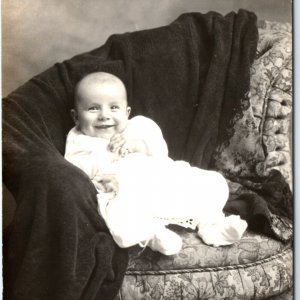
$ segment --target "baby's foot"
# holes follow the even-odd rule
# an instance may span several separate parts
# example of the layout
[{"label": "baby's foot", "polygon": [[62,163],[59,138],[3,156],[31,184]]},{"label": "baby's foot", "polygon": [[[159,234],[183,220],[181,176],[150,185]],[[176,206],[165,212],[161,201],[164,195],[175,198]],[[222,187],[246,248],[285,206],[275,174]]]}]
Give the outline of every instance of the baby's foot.
[{"label": "baby's foot", "polygon": [[173,255],[177,253],[181,250],[182,244],[182,240],[179,235],[163,226],[160,226],[152,238],[148,241],[147,246],[149,246],[153,251],[157,251],[165,255]]},{"label": "baby's foot", "polygon": [[221,246],[233,244],[241,239],[247,227],[247,222],[241,219],[240,216],[234,215],[230,215],[232,216],[224,217],[223,219],[211,224],[201,224],[198,228],[198,234],[200,237],[206,244],[211,245],[216,247]]}]

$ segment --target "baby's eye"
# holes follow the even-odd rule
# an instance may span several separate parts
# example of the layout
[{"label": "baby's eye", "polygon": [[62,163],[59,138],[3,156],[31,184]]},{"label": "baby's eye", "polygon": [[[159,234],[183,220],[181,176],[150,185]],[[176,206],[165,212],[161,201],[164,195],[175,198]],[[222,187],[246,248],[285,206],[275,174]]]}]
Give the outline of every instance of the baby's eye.
[{"label": "baby's eye", "polygon": [[111,106],[111,108],[114,112],[114,110],[118,110],[119,108],[120,107],[116,105],[112,105],[114,106]]},{"label": "baby's eye", "polygon": [[94,106],[93,107],[89,107],[88,110],[91,111],[97,111],[100,109],[98,107]]}]

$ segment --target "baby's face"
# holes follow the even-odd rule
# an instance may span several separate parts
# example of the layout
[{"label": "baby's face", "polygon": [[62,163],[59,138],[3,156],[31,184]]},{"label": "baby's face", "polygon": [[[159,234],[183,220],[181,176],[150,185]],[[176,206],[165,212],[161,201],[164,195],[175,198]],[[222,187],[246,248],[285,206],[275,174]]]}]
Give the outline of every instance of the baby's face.
[{"label": "baby's face", "polygon": [[74,116],[75,122],[81,131],[83,133],[89,136],[109,139],[116,133],[120,133],[126,128],[130,111],[130,109],[127,105],[126,92],[124,87],[120,84],[116,82],[106,82],[99,84],[93,83],[79,89],[77,97],[77,110],[72,112]]}]

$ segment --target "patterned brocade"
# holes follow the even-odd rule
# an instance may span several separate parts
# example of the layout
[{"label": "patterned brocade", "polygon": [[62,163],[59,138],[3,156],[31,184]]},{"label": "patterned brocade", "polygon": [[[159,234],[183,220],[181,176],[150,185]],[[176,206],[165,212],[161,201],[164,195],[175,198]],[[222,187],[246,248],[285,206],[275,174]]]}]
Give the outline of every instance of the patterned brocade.
[{"label": "patterned brocade", "polygon": [[204,244],[194,231],[183,229],[179,227],[175,227],[175,231],[179,233],[183,240],[183,246],[182,250],[179,254],[168,257],[152,251],[147,248],[141,252],[141,248],[137,246],[130,249],[130,258],[127,273],[136,272],[140,272],[145,273],[155,271],[173,272],[187,269],[191,270],[199,268],[216,270],[226,268],[235,268],[239,265],[250,264],[257,264],[258,261],[269,259],[270,256],[279,254],[289,249],[291,244],[286,245],[271,238],[251,232],[246,233],[243,239],[231,246],[217,247],[208,246]]},{"label": "patterned brocade", "polygon": [[290,134],[291,128],[290,124],[292,107],[292,37],[290,32],[284,31],[285,28],[290,29],[285,23],[281,29],[280,23],[265,22],[260,24],[267,29],[259,29],[259,38],[257,56],[250,71],[251,77],[250,92],[243,100],[244,110],[242,116],[237,116],[236,120],[232,120],[234,133],[230,139],[220,146],[215,156],[215,164],[218,169],[226,175],[245,177],[261,176],[269,174],[270,170],[275,169],[279,170],[287,180],[290,186],[292,186],[292,173],[290,148],[291,138]]},{"label": "patterned brocade", "polygon": [[292,251],[289,245],[285,245],[268,237],[247,232],[241,241],[232,246],[215,248],[206,245],[197,237],[196,233],[176,228],[178,233],[182,236],[184,245],[182,251],[177,255],[168,257],[147,249],[140,253],[141,248],[135,247],[130,250],[130,258],[129,265],[120,294],[120,299],[231,299],[253,299],[253,295],[258,299],[264,299],[268,296],[280,294],[292,287]]}]

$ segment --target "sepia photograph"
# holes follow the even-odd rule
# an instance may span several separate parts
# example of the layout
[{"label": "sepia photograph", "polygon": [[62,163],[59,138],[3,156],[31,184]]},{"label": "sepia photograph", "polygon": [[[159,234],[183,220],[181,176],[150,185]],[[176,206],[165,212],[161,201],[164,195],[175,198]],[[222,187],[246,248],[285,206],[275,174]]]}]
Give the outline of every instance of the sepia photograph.
[{"label": "sepia photograph", "polygon": [[85,0],[2,0],[2,228],[3,300],[130,300],[259,299],[290,300],[295,298],[294,287],[294,162],[293,25],[293,4],[291,0]]}]

